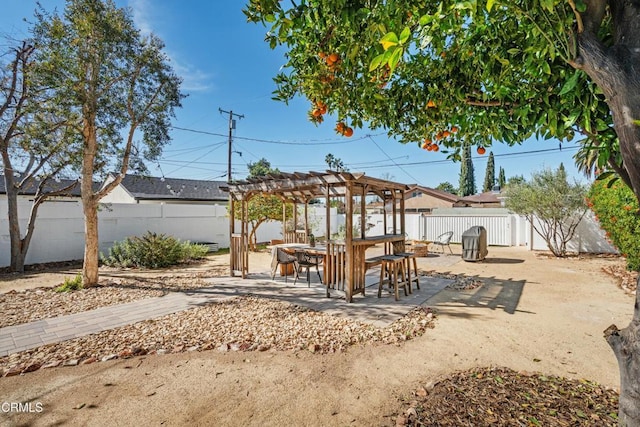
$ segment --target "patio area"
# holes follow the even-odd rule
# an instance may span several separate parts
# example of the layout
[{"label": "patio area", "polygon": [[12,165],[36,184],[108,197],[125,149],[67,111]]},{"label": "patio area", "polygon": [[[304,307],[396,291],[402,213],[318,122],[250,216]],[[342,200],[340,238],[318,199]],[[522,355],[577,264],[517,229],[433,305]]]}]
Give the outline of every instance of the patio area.
[{"label": "patio area", "polygon": [[[294,276],[290,275],[286,278],[277,274],[272,281],[271,274],[271,254],[264,252],[249,253],[252,272],[245,277],[219,277],[206,279],[213,287],[197,291],[214,296],[251,295],[281,300],[333,315],[341,316],[371,324],[377,327],[385,327],[404,316],[418,306],[423,306],[433,297],[453,282],[453,280],[419,275],[420,290],[412,286],[412,293],[406,296],[402,292],[399,300],[395,301],[393,293],[386,285],[383,289],[381,299],[377,296],[380,273],[380,267],[371,268],[365,276],[365,293],[354,296],[351,303],[346,302],[344,291],[330,289],[330,298],[326,298],[326,287],[312,268],[310,272],[310,281],[309,285],[304,271],[300,273],[300,277],[294,285]],[[418,259],[418,270],[430,269],[436,266],[449,266],[461,261],[459,255],[432,255]],[[374,248],[371,253],[382,252],[382,248]],[[321,276],[324,271],[320,268]]]}]

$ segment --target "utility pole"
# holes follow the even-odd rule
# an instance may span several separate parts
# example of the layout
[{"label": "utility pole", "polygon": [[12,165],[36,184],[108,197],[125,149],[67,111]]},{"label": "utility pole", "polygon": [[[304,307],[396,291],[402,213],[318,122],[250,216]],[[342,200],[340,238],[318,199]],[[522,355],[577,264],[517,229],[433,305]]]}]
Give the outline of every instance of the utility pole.
[{"label": "utility pole", "polygon": [[244,118],[244,115],[239,114],[235,113],[231,110],[229,111],[223,110],[219,107],[219,112],[229,114],[229,123],[228,146],[228,162],[227,181],[229,184],[232,180],[231,166],[232,150],[232,132],[235,127],[235,121],[233,118],[234,116],[240,119]]}]

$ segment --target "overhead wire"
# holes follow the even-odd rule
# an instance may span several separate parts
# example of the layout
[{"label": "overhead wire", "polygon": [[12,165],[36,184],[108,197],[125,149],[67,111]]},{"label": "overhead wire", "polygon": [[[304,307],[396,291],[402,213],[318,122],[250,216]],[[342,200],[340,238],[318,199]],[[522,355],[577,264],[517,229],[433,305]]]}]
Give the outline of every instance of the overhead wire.
[{"label": "overhead wire", "polygon": [[409,173],[391,158],[378,144],[369,134],[368,137],[385,156],[390,160],[391,160],[394,165],[400,168],[401,171],[403,172],[415,182],[419,184],[420,184],[420,181],[418,180]]}]

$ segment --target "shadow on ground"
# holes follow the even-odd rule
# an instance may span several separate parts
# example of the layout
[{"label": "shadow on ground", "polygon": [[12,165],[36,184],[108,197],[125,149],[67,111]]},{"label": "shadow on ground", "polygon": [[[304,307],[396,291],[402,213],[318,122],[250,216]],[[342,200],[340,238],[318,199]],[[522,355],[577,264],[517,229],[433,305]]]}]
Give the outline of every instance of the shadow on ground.
[{"label": "shadow on ground", "polygon": [[518,310],[518,306],[526,281],[526,280],[501,279],[494,277],[475,277],[475,279],[483,282],[482,286],[475,289],[461,290],[446,289],[433,297],[427,303],[437,309],[439,315],[446,315],[458,317],[470,317],[469,312],[462,312],[456,309],[461,307],[497,310],[502,310],[510,314],[520,313],[535,314],[529,311]]}]

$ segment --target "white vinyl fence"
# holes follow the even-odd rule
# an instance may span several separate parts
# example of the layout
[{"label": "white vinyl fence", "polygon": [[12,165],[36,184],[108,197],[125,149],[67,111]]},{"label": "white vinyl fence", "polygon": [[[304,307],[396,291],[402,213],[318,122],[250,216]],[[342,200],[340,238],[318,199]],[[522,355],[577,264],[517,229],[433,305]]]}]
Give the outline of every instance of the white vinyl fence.
[{"label": "white vinyl fence", "polygon": [[[106,254],[115,241],[120,241],[130,236],[141,235],[148,231],[167,234],[180,239],[195,242],[217,243],[221,247],[229,247],[229,230],[226,206],[211,205],[152,204],[111,204],[99,211],[99,249]],[[30,245],[26,260],[26,264],[82,259],[84,250],[84,221],[81,204],[75,201],[50,201],[43,204],[39,209],[33,238]],[[8,266],[10,262],[10,243],[6,200],[0,200],[0,267]],[[19,206],[21,230],[24,234],[30,202],[21,202]]]},{"label": "white vinyl fence", "polygon": [[[163,204],[110,204],[99,212],[99,238],[100,250],[106,254],[115,241],[120,241],[130,236],[142,235],[147,231],[162,233],[193,242],[217,243],[220,248],[229,247],[229,225],[226,206],[213,205]],[[408,238],[414,240],[433,240],[439,235],[448,231],[454,231],[452,242],[459,243],[463,232],[472,226],[481,225],[487,230],[487,241],[488,245],[517,246],[526,245],[533,250],[547,250],[546,244],[532,229],[525,219],[502,209],[490,209],[456,208],[450,209],[436,209],[432,215],[407,214],[405,218],[405,228]],[[75,201],[48,201],[40,207],[34,235],[26,260],[26,264],[82,259],[84,249],[84,222],[80,203]],[[578,228],[575,237],[569,244],[570,251],[601,253],[613,253],[618,252],[607,241],[593,214],[587,214]],[[9,239],[6,200],[0,199],[0,268],[10,264],[10,243]],[[324,237],[326,230],[326,209],[322,207],[310,207],[309,213],[310,225],[315,235]],[[389,233],[393,223],[392,215],[387,215],[387,230],[384,230],[384,216],[375,214],[366,216],[368,227],[367,236]],[[281,222],[269,222],[261,225],[258,231],[257,242],[266,242],[283,237]],[[345,216],[337,214],[335,208],[331,210],[331,233],[336,234],[345,222]],[[21,228],[24,233],[30,202],[20,201]],[[359,224],[360,214],[354,217],[354,224]],[[397,215],[396,219],[399,230],[400,219]]]}]

